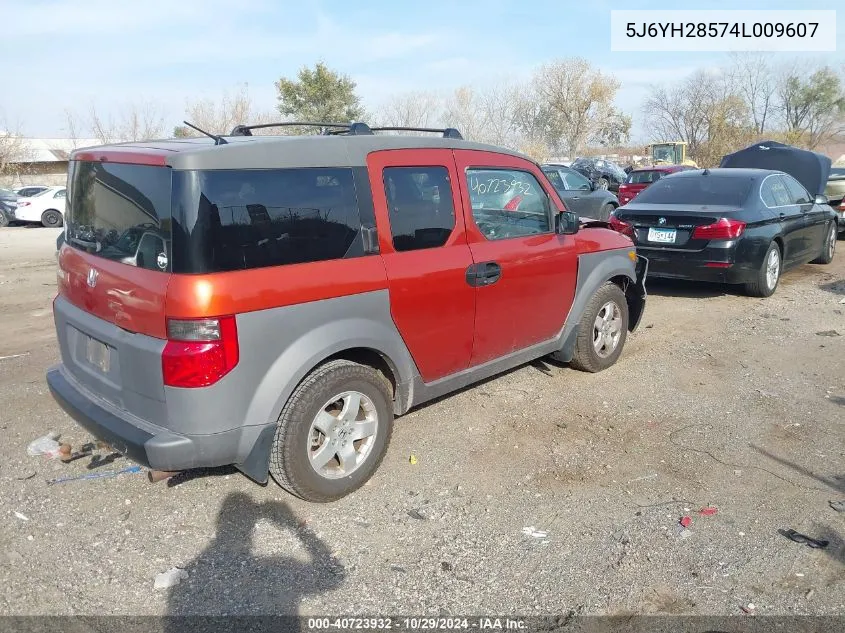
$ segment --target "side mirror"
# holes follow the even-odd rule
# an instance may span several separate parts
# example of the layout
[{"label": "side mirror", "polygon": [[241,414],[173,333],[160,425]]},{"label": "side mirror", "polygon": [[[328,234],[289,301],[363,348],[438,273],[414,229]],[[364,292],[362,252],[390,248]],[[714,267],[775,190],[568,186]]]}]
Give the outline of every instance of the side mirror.
[{"label": "side mirror", "polygon": [[814,200],[814,204],[821,205],[825,205],[829,204],[829,200],[827,196],[823,194],[820,194],[816,195]]},{"label": "side mirror", "polygon": [[559,234],[569,235],[577,233],[579,229],[579,217],[576,213],[569,211],[564,211],[556,215],[556,233]]}]

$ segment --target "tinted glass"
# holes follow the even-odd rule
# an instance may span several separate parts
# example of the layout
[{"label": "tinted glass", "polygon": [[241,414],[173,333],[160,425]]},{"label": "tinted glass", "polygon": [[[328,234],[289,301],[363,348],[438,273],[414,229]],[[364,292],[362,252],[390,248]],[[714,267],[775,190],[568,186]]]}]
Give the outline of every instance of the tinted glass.
[{"label": "tinted glass", "polygon": [[[71,162],[68,176],[69,190],[65,218],[67,226],[67,243],[101,257],[148,269],[165,271],[170,270],[171,170],[166,167],[121,164],[100,162]],[[138,245],[145,232],[157,236],[159,248],[156,254],[139,252]]]},{"label": "tinted glass", "polygon": [[591,190],[590,181],[582,175],[572,170],[561,170],[560,175],[565,185],[567,190]]},{"label": "tinted glass", "polygon": [[404,251],[444,246],[455,225],[455,217],[448,171],[445,167],[395,167],[384,169],[383,178],[388,205],[389,221],[393,238],[393,244],[397,251]]},{"label": "tinted glass", "polygon": [[65,189],[61,189],[56,192],[53,197],[57,199],[61,199],[66,198],[66,191]]},{"label": "tinted glass", "polygon": [[630,184],[650,184],[661,178],[663,174],[662,172],[654,170],[649,170],[647,171],[639,171],[630,173],[627,178],[626,182]]},{"label": "tinted glass", "polygon": [[799,182],[789,175],[781,175],[782,178],[785,182],[789,194],[790,202],[794,204],[804,204],[812,202],[812,199],[804,187]]},{"label": "tinted glass", "polygon": [[722,205],[735,206],[741,206],[747,198],[751,188],[752,180],[746,177],[723,176],[712,174],[705,175],[697,174],[692,176],[662,178],[641,192],[633,202],[637,204],[673,204],[718,206]]},{"label": "tinted glass", "polygon": [[494,240],[545,233],[551,231],[550,214],[550,202],[546,193],[531,173],[515,170],[468,169],[466,175],[473,216],[476,224],[487,239]]},{"label": "tinted glass", "polygon": [[352,170],[347,168],[302,168],[304,169],[177,171],[173,175],[174,243],[174,272],[216,272],[337,259],[363,253],[356,193]]},{"label": "tinted glass", "polygon": [[790,196],[782,178],[778,176],[770,176],[765,179],[761,188],[761,196],[765,204],[769,207],[776,207],[787,206],[791,204],[790,200]]}]

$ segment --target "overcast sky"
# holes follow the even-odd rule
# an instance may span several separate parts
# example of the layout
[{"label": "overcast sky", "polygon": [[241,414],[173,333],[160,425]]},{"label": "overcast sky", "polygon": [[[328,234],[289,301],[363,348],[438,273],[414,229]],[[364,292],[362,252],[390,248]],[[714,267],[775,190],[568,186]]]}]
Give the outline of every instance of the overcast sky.
[{"label": "overcast sky", "polygon": [[[275,106],[274,81],[281,76],[294,76],[300,67],[320,60],[355,79],[365,106],[373,110],[391,93],[415,90],[447,91],[463,84],[483,85],[529,78],[538,65],[556,58],[580,54],[622,82],[616,105],[634,116],[634,138],[645,137],[639,110],[649,84],[679,80],[697,68],[718,66],[726,57],[712,53],[611,53],[609,31],[611,9],[666,9],[666,2],[541,0],[530,1],[357,0],[353,2],[261,0],[0,0],[3,31],[0,40],[0,74],[4,81],[0,103],[0,127],[19,128],[30,136],[66,136],[65,110],[88,111],[93,103],[102,113],[118,112],[127,102],[153,102],[167,120],[168,130],[182,120],[187,102],[200,97],[216,98],[246,82],[253,99],[266,110]],[[671,8],[795,9],[795,2],[737,0],[733,2],[680,3]],[[845,64],[844,8],[838,13],[837,53],[804,55],[839,65]],[[813,1],[812,9],[837,9],[840,1]]]}]

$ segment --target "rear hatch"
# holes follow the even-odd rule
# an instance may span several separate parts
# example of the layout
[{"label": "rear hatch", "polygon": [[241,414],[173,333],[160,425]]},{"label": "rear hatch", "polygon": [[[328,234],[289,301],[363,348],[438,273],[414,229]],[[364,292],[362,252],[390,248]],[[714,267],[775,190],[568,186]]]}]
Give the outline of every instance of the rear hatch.
[{"label": "rear hatch", "polygon": [[59,254],[58,291],[54,311],[63,364],[67,372],[84,388],[117,408],[148,419],[157,419],[163,407],[164,389],[162,382],[161,354],[166,338],[165,297],[170,274],[171,169],[165,165],[166,150],[103,151],[96,156],[86,152],[77,153],[69,166],[65,242]]},{"label": "rear hatch", "polygon": [[639,170],[637,171],[632,171],[627,177],[625,182],[619,188],[618,197],[621,205],[627,204],[643,190],[651,184],[661,178],[664,174],[659,170]]},{"label": "rear hatch", "polygon": [[706,246],[709,240],[693,239],[693,233],[696,227],[713,225],[719,218],[736,211],[735,207],[708,207],[676,205],[642,205],[636,203],[616,211],[616,218],[633,226],[635,244],[650,248],[700,250]]}]

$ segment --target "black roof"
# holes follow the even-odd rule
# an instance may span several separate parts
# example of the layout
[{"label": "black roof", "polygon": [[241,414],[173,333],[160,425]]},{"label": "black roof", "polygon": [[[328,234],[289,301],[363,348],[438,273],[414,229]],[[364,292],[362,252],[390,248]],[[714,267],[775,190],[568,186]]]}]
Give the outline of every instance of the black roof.
[{"label": "black roof", "polygon": [[831,167],[831,161],[828,157],[818,153],[798,148],[773,141],[767,141],[747,147],[735,153],[724,156],[719,167],[728,168],[750,167],[774,170],[784,172],[794,177],[813,195],[823,194],[826,186]]}]

